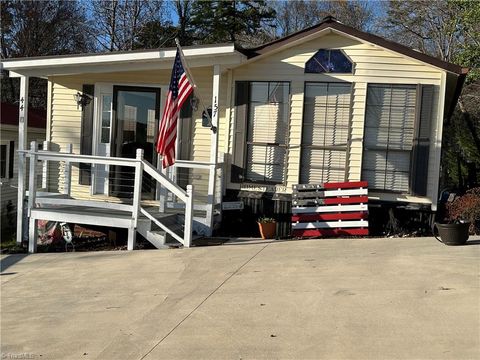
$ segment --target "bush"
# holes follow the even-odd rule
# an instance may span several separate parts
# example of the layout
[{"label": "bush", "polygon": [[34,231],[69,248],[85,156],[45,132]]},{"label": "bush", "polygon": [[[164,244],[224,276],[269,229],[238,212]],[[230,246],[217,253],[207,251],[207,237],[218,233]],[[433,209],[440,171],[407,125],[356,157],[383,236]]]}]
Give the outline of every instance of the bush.
[{"label": "bush", "polygon": [[480,218],[480,187],[469,189],[464,195],[455,198],[452,203],[447,203],[446,207],[447,213],[447,218],[450,222],[467,221],[471,223],[470,229],[471,233],[476,233],[480,232],[479,226]]}]

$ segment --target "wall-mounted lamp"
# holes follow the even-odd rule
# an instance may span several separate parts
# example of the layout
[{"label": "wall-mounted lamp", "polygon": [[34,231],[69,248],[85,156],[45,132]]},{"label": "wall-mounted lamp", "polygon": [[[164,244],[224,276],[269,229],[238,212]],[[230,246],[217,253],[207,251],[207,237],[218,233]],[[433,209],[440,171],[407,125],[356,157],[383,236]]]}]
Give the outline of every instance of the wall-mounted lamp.
[{"label": "wall-mounted lamp", "polygon": [[77,104],[77,110],[81,105],[82,109],[91,102],[92,98],[91,96],[79,92],[78,91],[76,95],[74,95],[74,98]]}]

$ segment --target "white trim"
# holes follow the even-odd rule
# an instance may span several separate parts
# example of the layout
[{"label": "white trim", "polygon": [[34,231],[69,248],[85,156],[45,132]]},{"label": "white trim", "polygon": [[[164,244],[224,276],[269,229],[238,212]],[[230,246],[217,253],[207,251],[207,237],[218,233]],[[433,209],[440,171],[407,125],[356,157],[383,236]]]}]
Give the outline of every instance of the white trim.
[{"label": "white trim", "polygon": [[[2,62],[3,69],[10,71],[10,76],[15,77],[26,75],[43,77],[44,76],[62,75],[89,72],[99,72],[151,70],[165,68],[171,68],[171,62],[175,59],[176,49],[166,49],[164,50],[152,50],[148,51],[102,54],[95,54],[72,56],[61,56],[30,58],[9,59]],[[236,65],[245,61],[247,57],[236,50],[233,44],[206,46],[199,48],[184,48],[185,58],[189,58],[189,67],[211,66],[217,64]]]},{"label": "white trim", "polygon": [[[18,138],[17,150],[26,150],[28,130],[28,108],[29,104],[28,100],[29,82],[29,78],[25,76],[20,76],[19,107],[19,115]],[[17,244],[21,244],[23,239],[24,223],[24,201],[26,189],[26,159],[23,154],[18,156],[17,165],[18,188],[17,197],[17,229],[16,236]]]},{"label": "white trim", "polygon": [[445,101],[446,89],[447,75],[445,71],[441,75],[441,83],[438,95],[437,121],[435,122],[436,129],[434,137],[434,143],[430,145],[430,151],[435,151],[435,158],[434,169],[433,174],[429,174],[429,176],[433,176],[433,185],[431,189],[427,193],[432,201],[431,208],[432,211],[437,211],[438,194],[439,186],[441,163],[441,153],[443,130],[444,117]]},{"label": "white trim", "polygon": [[[122,62],[153,61],[161,61],[174,60],[176,53],[176,49],[168,49],[166,50],[153,50],[142,52],[131,52],[119,53],[99,54],[72,56],[57,56],[45,58],[40,57],[33,59],[26,58],[14,59],[8,59],[3,61],[3,68],[6,70],[12,70],[32,68],[37,68],[70,65],[86,65],[109,64]],[[237,53],[240,55],[234,48],[233,44],[229,45],[215,46],[192,49],[184,48],[185,57],[192,57],[192,58],[204,56],[212,57]]]},{"label": "white trim", "polygon": [[46,121],[46,136],[45,140],[47,141],[51,141],[51,127],[52,113],[53,93],[53,82],[49,80],[47,82],[47,100]]}]

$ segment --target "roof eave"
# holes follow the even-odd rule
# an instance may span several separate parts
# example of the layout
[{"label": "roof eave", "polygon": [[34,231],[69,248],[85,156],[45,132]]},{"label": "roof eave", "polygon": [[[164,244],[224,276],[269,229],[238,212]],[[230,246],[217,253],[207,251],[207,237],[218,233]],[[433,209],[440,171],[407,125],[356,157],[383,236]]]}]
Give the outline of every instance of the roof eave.
[{"label": "roof eave", "polygon": [[[169,68],[176,54],[176,48],[156,50],[101,54],[69,55],[63,56],[9,59],[2,62],[2,69],[11,72],[11,76],[20,76],[24,75],[41,77],[72,73],[126,71]],[[214,46],[192,47],[183,48],[184,53],[190,67],[237,64],[246,60],[246,56],[235,49],[235,45],[231,43]]]},{"label": "roof eave", "polygon": [[271,42],[255,48],[247,49],[245,51],[249,59],[265,55],[273,51],[277,51],[281,48],[289,46],[300,41],[305,41],[316,34],[321,34],[324,30],[329,29],[339,32],[362,41],[370,43],[401,54],[446,71],[459,75],[468,73],[468,69],[462,67],[422,53],[409,48],[405,46],[378,36],[361,31],[328,18],[328,19],[316,25],[292,34],[288,36]]}]

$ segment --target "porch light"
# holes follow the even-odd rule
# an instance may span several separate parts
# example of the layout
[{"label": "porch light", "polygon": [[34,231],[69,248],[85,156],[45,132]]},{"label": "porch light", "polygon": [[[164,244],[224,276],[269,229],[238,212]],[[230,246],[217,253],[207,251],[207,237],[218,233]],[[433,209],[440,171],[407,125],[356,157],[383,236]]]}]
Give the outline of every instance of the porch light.
[{"label": "porch light", "polygon": [[84,94],[79,92],[78,91],[76,95],[74,95],[74,98],[77,104],[77,110],[81,105],[82,109],[87,105],[89,104],[92,99],[92,97],[86,94]]}]

